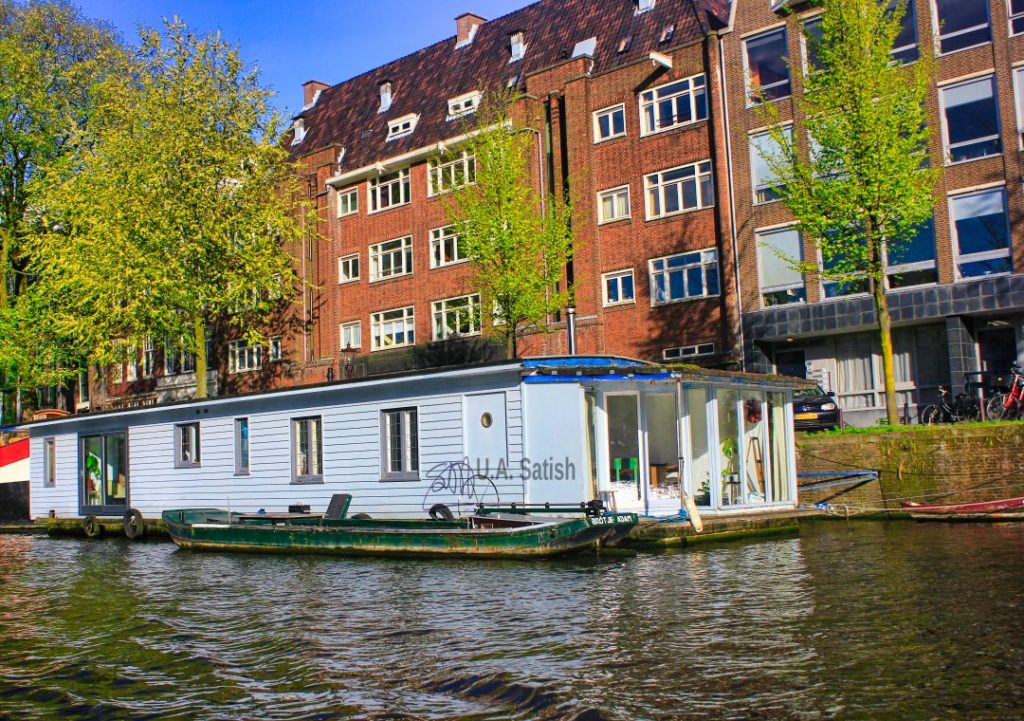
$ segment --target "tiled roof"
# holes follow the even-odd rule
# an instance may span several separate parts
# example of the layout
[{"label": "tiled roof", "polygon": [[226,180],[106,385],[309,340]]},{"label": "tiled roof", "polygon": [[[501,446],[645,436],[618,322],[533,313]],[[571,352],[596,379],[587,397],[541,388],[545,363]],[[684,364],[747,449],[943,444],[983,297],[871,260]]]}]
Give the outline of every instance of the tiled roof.
[{"label": "tiled roof", "polygon": [[[593,74],[638,60],[654,50],[662,51],[701,38],[708,26],[717,27],[716,18],[727,19],[729,0],[658,0],[652,10],[637,14],[635,0],[543,0],[478,27],[472,43],[457,50],[454,36],[322,91],[317,103],[300,114],[307,132],[302,142],[291,147],[296,157],[333,145],[345,147],[344,170],[355,169],[457,136],[466,129],[447,119],[447,100],[475,90],[492,91],[506,87],[510,78],[520,77],[565,61],[578,42],[597,37]],[[413,134],[386,142],[388,121],[412,113],[421,115]],[[510,62],[509,37],[514,32],[525,33],[526,53],[522,61]],[[391,81],[393,102],[388,112],[379,113],[379,84]],[[670,42],[658,44],[664,28],[676,26]],[[629,50],[617,52],[621,40],[633,37]]]}]

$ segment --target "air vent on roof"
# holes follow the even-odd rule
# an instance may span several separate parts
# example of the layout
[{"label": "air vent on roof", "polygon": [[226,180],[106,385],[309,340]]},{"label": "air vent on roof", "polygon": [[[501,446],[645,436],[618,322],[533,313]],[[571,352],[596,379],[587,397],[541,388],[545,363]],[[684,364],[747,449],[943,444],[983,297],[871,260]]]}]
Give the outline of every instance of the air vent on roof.
[{"label": "air vent on roof", "polygon": [[636,0],[637,10],[637,14],[652,10],[655,4],[655,0]]},{"label": "air vent on roof", "polygon": [[622,39],[618,44],[616,52],[620,54],[627,52],[630,48],[632,44],[633,37],[631,35]]},{"label": "air vent on roof", "polygon": [[520,80],[520,75],[515,75],[510,77],[507,81],[506,86],[507,89],[510,89],[518,87]]},{"label": "air vent on roof", "polygon": [[675,24],[671,24],[666,26],[663,30],[659,39],[659,44],[662,44],[671,41],[675,31]]},{"label": "air vent on roof", "polygon": [[525,37],[523,32],[516,32],[511,34],[510,40],[511,52],[510,62],[515,62],[523,59],[526,50]]},{"label": "air vent on roof", "polygon": [[574,58],[587,56],[592,58],[596,49],[597,38],[593,37],[576,44],[572,56]]},{"label": "air vent on roof", "polygon": [[306,129],[302,118],[294,120],[293,128],[294,134],[291,142],[292,146],[301,143],[306,133]]},{"label": "air vent on roof", "polygon": [[389,109],[392,103],[392,84],[389,80],[381,83],[379,87],[380,97],[380,106],[378,112],[383,113]]}]

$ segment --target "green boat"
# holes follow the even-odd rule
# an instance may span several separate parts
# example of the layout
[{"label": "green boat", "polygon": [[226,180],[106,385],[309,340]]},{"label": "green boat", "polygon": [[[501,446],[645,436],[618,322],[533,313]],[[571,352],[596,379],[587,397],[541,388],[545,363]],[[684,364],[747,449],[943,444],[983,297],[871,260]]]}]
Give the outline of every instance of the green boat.
[{"label": "green boat", "polygon": [[606,513],[598,506],[544,508],[549,513],[575,512],[585,514],[578,518],[534,515],[532,507],[479,508],[474,515],[459,519],[448,517],[421,520],[347,517],[347,509],[351,499],[347,494],[337,494],[324,514],[298,513],[239,513],[210,508],[166,510],[162,517],[170,536],[179,547],[192,550],[360,555],[441,556],[503,558],[540,558],[572,553],[614,543],[626,535],[639,521],[634,513]]}]

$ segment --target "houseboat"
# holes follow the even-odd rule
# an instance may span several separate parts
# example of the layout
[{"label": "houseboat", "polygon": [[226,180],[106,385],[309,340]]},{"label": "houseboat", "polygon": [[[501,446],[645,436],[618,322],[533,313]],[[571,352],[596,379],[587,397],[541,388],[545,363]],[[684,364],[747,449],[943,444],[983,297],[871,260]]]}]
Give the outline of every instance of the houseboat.
[{"label": "houseboat", "polygon": [[796,487],[791,399],[796,382],[784,378],[652,364],[623,357],[570,356],[509,361],[384,376],[267,392],[74,416],[31,423],[30,504],[32,517],[123,517],[130,509],[150,519],[171,508],[218,507],[240,512],[275,512],[302,505],[321,512],[335,493],[352,494],[351,512],[380,517],[422,517],[438,503],[460,516],[468,514],[479,504],[576,504],[600,497],[611,510],[659,516],[680,513],[682,492],[691,495],[704,515],[795,507]]}]

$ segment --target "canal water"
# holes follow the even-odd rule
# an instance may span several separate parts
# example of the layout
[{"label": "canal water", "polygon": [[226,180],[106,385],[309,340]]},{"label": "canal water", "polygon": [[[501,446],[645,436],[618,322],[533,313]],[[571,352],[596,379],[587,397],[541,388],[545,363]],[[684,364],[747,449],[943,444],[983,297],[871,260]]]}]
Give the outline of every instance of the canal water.
[{"label": "canal water", "polygon": [[657,555],[618,556],[524,563],[208,555],[184,552],[167,543],[94,542],[0,535],[0,719],[391,719],[574,719],[578,721],[664,719],[1022,719],[1024,707],[1024,524],[970,525],[828,522],[805,525],[798,536]]}]

